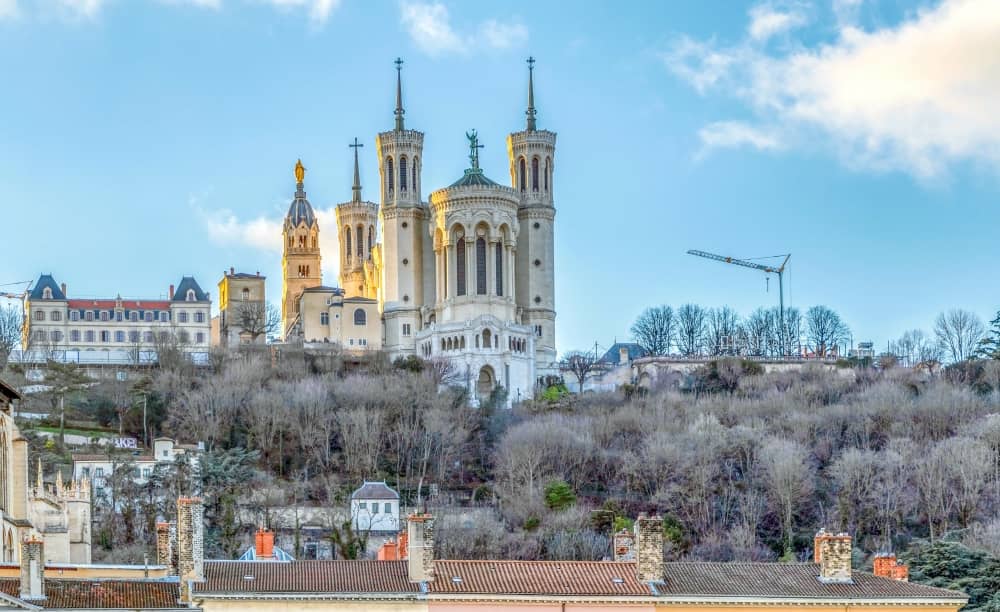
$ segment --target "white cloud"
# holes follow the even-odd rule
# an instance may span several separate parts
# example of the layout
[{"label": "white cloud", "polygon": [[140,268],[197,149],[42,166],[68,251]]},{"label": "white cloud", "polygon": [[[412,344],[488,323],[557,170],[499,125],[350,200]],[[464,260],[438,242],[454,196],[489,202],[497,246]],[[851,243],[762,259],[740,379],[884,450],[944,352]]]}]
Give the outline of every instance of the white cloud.
[{"label": "white cloud", "polygon": [[216,10],[222,9],[222,0],[157,0],[161,3],[171,5],[190,5],[201,8],[206,8]]},{"label": "white cloud", "polygon": [[0,0],[0,19],[11,18],[17,18],[20,14],[17,0]]},{"label": "white cloud", "polygon": [[307,9],[310,21],[317,25],[321,25],[325,23],[334,10],[340,5],[341,0],[260,0],[282,9],[291,9],[296,8]]},{"label": "white cloud", "polygon": [[404,1],[400,4],[401,12],[401,20],[411,38],[420,49],[431,56],[451,52],[463,53],[469,49],[478,46],[484,46],[496,49],[507,49],[522,45],[528,40],[528,29],[518,21],[503,22],[496,19],[489,19],[483,22],[473,31],[464,34],[453,27],[447,6],[439,2]]},{"label": "white cloud", "polygon": [[842,26],[833,42],[810,47],[796,46],[793,51],[768,53],[747,42],[728,48],[681,38],[664,58],[669,68],[701,93],[731,95],[744,102],[760,124],[780,127],[783,134],[798,135],[798,146],[808,146],[816,137],[834,148],[852,166],[869,169],[900,169],[923,179],[938,176],[954,163],[965,161],[986,162],[1000,169],[1000,114],[996,110],[1000,92],[1000,3],[995,0],[943,0],[938,6],[923,10],[897,25],[866,31],[853,26]]},{"label": "white cloud", "polygon": [[706,154],[709,150],[717,148],[733,148],[747,146],[760,150],[775,150],[781,148],[782,144],[781,137],[775,131],[739,121],[720,121],[706,125],[699,130],[699,136],[703,147],[700,155]]},{"label": "white cloud", "polygon": [[752,7],[749,13],[751,21],[748,30],[750,37],[757,41],[764,41],[776,35],[804,25],[808,22],[802,6],[792,5],[786,9],[781,9],[770,3],[766,3]]},{"label": "white cloud", "polygon": [[104,0],[58,0],[58,6],[65,11],[67,11],[73,16],[78,18],[95,19],[103,7],[107,2]]}]

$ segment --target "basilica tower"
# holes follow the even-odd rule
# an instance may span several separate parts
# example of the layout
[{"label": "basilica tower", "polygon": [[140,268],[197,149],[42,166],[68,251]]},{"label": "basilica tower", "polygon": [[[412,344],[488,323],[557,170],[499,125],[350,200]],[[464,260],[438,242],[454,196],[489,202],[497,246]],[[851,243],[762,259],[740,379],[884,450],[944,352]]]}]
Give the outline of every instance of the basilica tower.
[{"label": "basilica tower", "polygon": [[340,284],[344,291],[344,296],[349,298],[353,297],[376,298],[375,266],[373,260],[373,251],[376,247],[378,206],[374,203],[362,200],[359,166],[358,149],[363,146],[355,137],[354,144],[348,145],[354,149],[354,180],[351,200],[336,206],[336,217],[340,247]]},{"label": "basilica tower", "polygon": [[321,285],[321,258],[318,240],[319,225],[312,207],[306,198],[304,187],[305,168],[299,159],[295,167],[296,185],[296,192],[284,221],[283,230],[283,252],[282,335],[287,341],[299,313],[299,299],[304,289]]},{"label": "basilica tower", "polygon": [[424,280],[423,276],[425,244],[429,239],[426,229],[427,212],[420,196],[423,140],[424,134],[418,131],[405,129],[401,82],[402,60],[396,59],[397,77],[395,123],[394,129],[377,135],[376,144],[379,162],[381,204],[379,214],[383,237],[380,267],[380,300],[383,311],[384,331],[384,348],[392,354],[408,354],[414,352],[414,336],[420,328],[420,308],[424,303]]},{"label": "basilica tower", "polygon": [[509,135],[507,141],[512,186],[519,197],[518,218],[520,230],[517,242],[515,297],[522,315],[522,323],[531,327],[535,337],[536,372],[540,375],[556,373],[554,279],[554,223],[553,176],[556,133],[537,129],[533,87],[534,58],[529,58],[528,106],[526,113],[526,129]]}]

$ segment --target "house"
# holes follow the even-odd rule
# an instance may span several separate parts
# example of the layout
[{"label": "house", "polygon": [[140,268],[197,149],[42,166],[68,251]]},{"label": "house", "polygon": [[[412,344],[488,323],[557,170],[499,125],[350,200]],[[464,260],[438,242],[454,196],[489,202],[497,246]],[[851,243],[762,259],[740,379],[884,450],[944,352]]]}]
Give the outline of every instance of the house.
[{"label": "house", "polygon": [[362,486],[353,492],[351,496],[351,513],[352,527],[355,531],[398,532],[400,528],[399,514],[400,510],[400,497],[398,493],[387,486],[384,481],[365,481]]},{"label": "house", "polygon": [[179,444],[171,438],[161,437],[153,440],[153,454],[140,455],[78,454],[73,454],[73,475],[75,480],[89,480],[95,494],[103,495],[108,488],[111,477],[114,473],[116,464],[120,466],[126,461],[132,464],[135,471],[134,478],[137,483],[144,484],[152,476],[157,465],[174,462],[179,456],[189,454],[195,463],[200,445]]}]

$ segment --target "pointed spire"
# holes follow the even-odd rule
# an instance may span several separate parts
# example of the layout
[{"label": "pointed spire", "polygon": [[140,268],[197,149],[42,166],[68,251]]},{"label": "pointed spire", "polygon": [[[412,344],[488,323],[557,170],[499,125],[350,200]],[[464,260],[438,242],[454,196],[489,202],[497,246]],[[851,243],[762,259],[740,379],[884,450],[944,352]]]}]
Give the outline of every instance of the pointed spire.
[{"label": "pointed spire", "polygon": [[527,119],[527,131],[536,131],[536,116],[537,112],[534,106],[533,83],[533,66],[536,60],[532,57],[528,57],[527,61],[529,68],[528,105],[526,113]]},{"label": "pointed spire", "polygon": [[397,72],[396,108],[395,111],[395,130],[400,131],[404,130],[404,110],[402,106],[401,79],[401,68],[404,63],[402,59],[397,57],[395,61]]},{"label": "pointed spire", "polygon": [[42,464],[40,456],[37,460],[36,485],[37,490],[37,494],[41,494],[43,490],[43,479]]},{"label": "pointed spire", "polygon": [[362,201],[361,194],[361,188],[359,166],[358,148],[365,146],[358,141],[357,137],[355,137],[354,142],[348,146],[354,149],[354,180],[352,190],[352,201],[357,203]]}]

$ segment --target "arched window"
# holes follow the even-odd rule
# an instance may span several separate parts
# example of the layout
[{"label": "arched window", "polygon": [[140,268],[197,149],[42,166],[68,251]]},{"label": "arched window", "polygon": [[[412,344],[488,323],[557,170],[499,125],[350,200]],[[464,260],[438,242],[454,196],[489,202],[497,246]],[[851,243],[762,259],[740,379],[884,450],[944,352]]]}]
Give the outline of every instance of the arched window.
[{"label": "arched window", "polygon": [[486,243],[484,238],[479,237],[476,242],[476,271],[477,295],[486,295],[487,291],[486,272]]},{"label": "arched window", "polygon": [[352,254],[351,230],[349,227],[345,229],[345,240],[346,256],[349,261]]},{"label": "arched window", "polygon": [[483,348],[490,348],[492,344],[491,337],[491,332],[489,329],[485,329],[482,333],[483,343]]},{"label": "arched window", "polygon": [[502,241],[498,241],[495,245],[495,274],[496,296],[503,296],[503,245]]},{"label": "arched window", "polygon": [[532,192],[539,192],[539,160],[536,156],[532,160]]},{"label": "arched window", "polygon": [[523,157],[519,159],[519,170],[518,172],[519,188],[522,192],[526,190],[526,163]]},{"label": "arched window", "polygon": [[412,161],[412,183],[411,183],[413,191],[419,194],[418,183],[418,168],[419,158],[415,156]]},{"label": "arched window", "polygon": [[456,294],[459,296],[466,295],[466,246],[464,237],[457,240],[456,251],[456,279],[457,283]]},{"label": "arched window", "polygon": [[393,161],[391,157],[387,157],[386,161],[386,165],[387,187],[389,193],[393,193],[395,186],[395,173]]},{"label": "arched window", "polygon": [[354,324],[358,326],[362,326],[366,325],[366,314],[364,310],[359,308],[354,311]]},{"label": "arched window", "polygon": [[357,253],[359,260],[363,259],[364,235],[364,231],[363,226],[356,226],[355,235],[355,243],[357,246]]},{"label": "arched window", "polygon": [[374,230],[373,226],[369,226],[368,231],[368,248],[367,253],[369,260],[371,257],[371,253],[373,248],[374,236]]},{"label": "arched window", "polygon": [[51,288],[47,287],[46,286],[43,290],[42,298],[47,300],[52,299],[53,295]]},{"label": "arched window", "polygon": [[192,301],[190,302],[196,301],[196,297],[195,292],[192,288],[187,291],[186,297],[186,301]]},{"label": "arched window", "polygon": [[404,156],[402,156],[399,161],[400,181],[400,188],[402,192],[407,190],[408,175],[407,177],[407,158]]},{"label": "arched window", "polygon": [[550,158],[546,158],[545,166],[544,183],[544,189],[546,193],[549,191],[550,179],[550,171],[551,173],[550,162],[551,162]]}]

